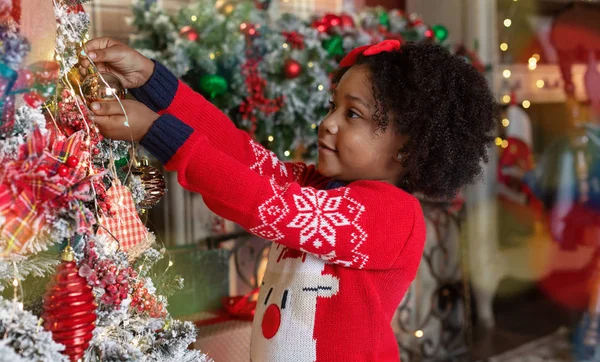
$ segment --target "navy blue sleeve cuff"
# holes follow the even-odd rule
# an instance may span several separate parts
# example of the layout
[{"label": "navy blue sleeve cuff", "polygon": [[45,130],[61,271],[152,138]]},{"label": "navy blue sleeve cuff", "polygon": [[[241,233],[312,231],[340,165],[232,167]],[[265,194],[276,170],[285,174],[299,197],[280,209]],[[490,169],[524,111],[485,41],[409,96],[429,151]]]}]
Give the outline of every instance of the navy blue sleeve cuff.
[{"label": "navy blue sleeve cuff", "polygon": [[148,82],[140,88],[131,89],[130,91],[133,96],[139,101],[155,112],[158,112],[167,108],[168,108],[175,96],[178,86],[178,78],[173,74],[163,65],[157,61],[153,61],[155,64],[155,68],[153,74]]},{"label": "navy blue sleeve cuff", "polygon": [[140,144],[157,158],[161,163],[166,164],[178,150],[186,141],[193,132],[192,128],[177,118],[171,115],[166,114],[159,117],[154,123],[150,129],[141,141]]}]

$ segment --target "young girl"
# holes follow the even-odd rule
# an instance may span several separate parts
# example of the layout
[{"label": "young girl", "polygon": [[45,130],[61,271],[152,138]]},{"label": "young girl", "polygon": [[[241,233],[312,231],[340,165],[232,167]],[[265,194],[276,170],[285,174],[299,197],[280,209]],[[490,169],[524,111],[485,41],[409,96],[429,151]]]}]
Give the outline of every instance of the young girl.
[{"label": "young girl", "polygon": [[[417,271],[425,241],[425,221],[416,194],[431,198],[450,198],[480,173],[495,122],[497,106],[485,80],[473,67],[439,46],[420,44],[403,44],[390,40],[371,46],[357,48],[343,59],[331,95],[331,108],[318,130],[319,152],[317,167],[300,163],[283,162],[239,129],[218,109],[175,77],[162,65],[113,40],[102,38],[87,42],[86,53],[102,70],[114,73],[139,101],[124,101],[130,127],[125,127],[122,109],[117,102],[92,103],[95,122],[105,136],[115,139],[139,141],[170,170],[177,171],[180,183],[189,190],[200,193],[209,207],[216,213],[239,224],[252,233],[273,242],[253,324],[251,358],[253,362],[282,361],[399,361],[398,345],[390,324],[395,311]],[[81,63],[84,69],[90,63],[84,58]]]}]

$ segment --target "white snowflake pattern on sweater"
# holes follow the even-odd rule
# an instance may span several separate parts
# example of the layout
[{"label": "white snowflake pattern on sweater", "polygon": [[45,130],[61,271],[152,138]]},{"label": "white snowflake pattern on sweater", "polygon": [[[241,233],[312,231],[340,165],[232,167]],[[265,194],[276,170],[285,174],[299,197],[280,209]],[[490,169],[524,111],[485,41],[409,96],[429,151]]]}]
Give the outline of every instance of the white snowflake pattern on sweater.
[{"label": "white snowflake pattern on sweater", "polygon": [[[270,183],[273,195],[258,207],[258,213],[261,224],[248,231],[258,236],[276,242],[293,233],[291,229],[298,229],[300,250],[308,252],[312,249],[319,250],[318,256],[327,261],[349,267],[364,268],[370,256],[360,251],[367,239],[368,235],[361,225],[361,217],[365,210],[365,206],[349,196],[350,188],[338,188],[334,193],[307,187],[301,188],[301,194],[293,194],[293,203],[289,204],[286,200],[286,194],[291,184],[280,185],[273,176]],[[344,240],[352,249],[350,258],[346,259],[340,258],[335,248],[339,247],[338,231],[343,228],[350,228],[350,240]],[[291,221],[283,222],[290,214],[295,216]]]},{"label": "white snowflake pattern on sweater", "polygon": [[281,177],[282,176],[288,177],[288,171],[284,162],[280,161],[277,157],[276,154],[268,150],[253,140],[250,140],[250,145],[254,153],[256,160],[249,168],[257,172],[261,175],[268,175],[269,173],[265,171],[265,166],[270,164],[273,170],[278,169]]}]

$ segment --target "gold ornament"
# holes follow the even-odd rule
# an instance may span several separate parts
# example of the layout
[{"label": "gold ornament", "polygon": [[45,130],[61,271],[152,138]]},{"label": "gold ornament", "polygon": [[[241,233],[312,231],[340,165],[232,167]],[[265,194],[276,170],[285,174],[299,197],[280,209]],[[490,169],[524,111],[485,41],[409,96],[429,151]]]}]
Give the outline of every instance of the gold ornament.
[{"label": "gold ornament", "polygon": [[230,15],[236,7],[237,3],[236,1],[228,1],[218,0],[215,4],[216,7],[221,14],[226,15]]},{"label": "gold ornament", "polygon": [[74,88],[81,86],[82,80],[82,78],[78,68],[76,67],[72,67],[70,71],[67,74],[67,78],[68,80]]},{"label": "gold ornament", "polygon": [[143,209],[147,209],[157,204],[164,195],[166,190],[166,186],[164,177],[158,169],[150,165],[148,159],[144,157],[132,171],[133,174],[139,176],[144,187],[145,193],[145,197],[138,205]]},{"label": "gold ornament", "polygon": [[120,99],[124,99],[126,91],[117,77],[109,73],[95,73],[89,75],[83,82],[81,86],[82,92],[87,102],[102,101],[107,101],[116,100],[116,96]]},{"label": "gold ornament", "polygon": [[68,90],[71,90],[71,86],[75,93],[75,94],[83,98],[83,95],[81,94],[82,78],[78,68],[77,67],[73,67],[67,74],[67,80],[69,84],[65,84],[65,88]]}]

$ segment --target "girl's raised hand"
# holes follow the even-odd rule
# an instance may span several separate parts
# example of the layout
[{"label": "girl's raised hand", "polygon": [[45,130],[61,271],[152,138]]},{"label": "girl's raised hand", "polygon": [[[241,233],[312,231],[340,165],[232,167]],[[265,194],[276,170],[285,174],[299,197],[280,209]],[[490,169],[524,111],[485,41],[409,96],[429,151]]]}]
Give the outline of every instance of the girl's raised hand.
[{"label": "girl's raised hand", "polygon": [[[151,110],[142,103],[132,100],[123,100],[121,103],[123,107],[116,101],[109,101],[95,102],[91,104],[91,110],[95,115],[92,116],[94,122],[104,136],[115,140],[138,141],[142,140],[159,115]],[[125,125],[126,119],[123,110],[127,113],[129,127]]]},{"label": "girl's raised hand", "polygon": [[110,38],[103,37],[90,40],[85,44],[80,57],[80,73],[84,76],[88,74],[90,63],[87,57],[91,59],[97,67],[100,72],[108,72],[117,76],[125,88],[137,88],[142,86],[149,80],[153,73],[154,69],[154,63],[135,50],[120,42]]}]

